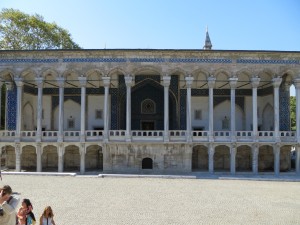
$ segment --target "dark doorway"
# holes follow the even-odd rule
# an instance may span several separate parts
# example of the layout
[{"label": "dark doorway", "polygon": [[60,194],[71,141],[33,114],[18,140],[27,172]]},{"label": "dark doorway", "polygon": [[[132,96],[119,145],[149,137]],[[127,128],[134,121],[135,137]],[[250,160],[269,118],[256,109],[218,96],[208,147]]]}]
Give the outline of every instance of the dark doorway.
[{"label": "dark doorway", "polygon": [[142,169],[153,169],[153,160],[150,158],[144,158],[142,161]]},{"label": "dark doorway", "polygon": [[155,129],[155,125],[154,121],[142,121],[141,124],[141,130],[154,130]]}]

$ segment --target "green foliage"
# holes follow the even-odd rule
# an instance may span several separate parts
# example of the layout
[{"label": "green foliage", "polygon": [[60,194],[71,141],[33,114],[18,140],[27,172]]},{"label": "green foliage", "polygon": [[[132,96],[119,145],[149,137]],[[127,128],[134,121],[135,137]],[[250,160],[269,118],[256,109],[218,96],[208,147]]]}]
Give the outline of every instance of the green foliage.
[{"label": "green foliage", "polygon": [[37,14],[33,15],[29,15],[22,12],[18,10],[10,9],[3,9],[0,14],[0,50],[27,50],[50,49],[80,49],[79,45],[74,42],[73,41],[69,32],[66,30],[60,27],[55,23],[49,23],[44,21],[43,17]]},{"label": "green foliage", "polygon": [[291,96],[290,99],[290,111],[291,125],[291,129],[292,131],[296,131],[296,100],[295,96]]}]

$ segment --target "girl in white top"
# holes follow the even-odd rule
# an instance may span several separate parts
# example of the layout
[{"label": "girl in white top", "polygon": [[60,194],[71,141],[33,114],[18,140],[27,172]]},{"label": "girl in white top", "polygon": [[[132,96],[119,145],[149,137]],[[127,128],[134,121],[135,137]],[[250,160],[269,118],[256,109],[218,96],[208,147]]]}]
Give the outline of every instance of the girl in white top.
[{"label": "girl in white top", "polygon": [[42,216],[40,218],[40,225],[55,225],[55,223],[53,219],[54,215],[51,207],[49,206],[47,206],[44,210]]}]

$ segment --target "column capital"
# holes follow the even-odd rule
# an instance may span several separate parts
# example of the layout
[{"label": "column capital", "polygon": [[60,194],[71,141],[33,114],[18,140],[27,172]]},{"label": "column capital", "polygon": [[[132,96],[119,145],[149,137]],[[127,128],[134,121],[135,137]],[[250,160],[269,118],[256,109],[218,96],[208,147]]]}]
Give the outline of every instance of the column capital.
[{"label": "column capital", "polygon": [[293,80],[293,83],[296,89],[300,89],[300,78],[297,78]]},{"label": "column capital", "polygon": [[260,82],[260,78],[258,77],[252,77],[251,80],[252,88],[257,88]]},{"label": "column capital", "polygon": [[108,76],[103,76],[102,78],[104,86],[105,87],[109,87],[111,78]]},{"label": "column capital", "polygon": [[64,87],[64,85],[65,79],[63,77],[59,77],[56,79],[59,86],[60,87]]},{"label": "column capital", "polygon": [[163,77],[163,83],[164,87],[169,87],[171,79],[171,77],[166,75],[164,76]]},{"label": "column capital", "polygon": [[274,88],[279,88],[280,85],[282,81],[282,78],[280,77],[274,77],[272,80],[272,81]]},{"label": "column capital", "polygon": [[83,76],[79,76],[78,79],[81,87],[85,87],[87,83],[87,77]]},{"label": "column capital", "polygon": [[129,87],[131,87],[133,83],[133,77],[129,75],[128,75],[124,77],[126,86]]},{"label": "column capital", "polygon": [[237,77],[231,77],[230,79],[229,77],[229,82],[231,89],[235,89],[236,87],[236,86],[238,79]]},{"label": "column capital", "polygon": [[17,87],[22,87],[24,85],[23,78],[19,77],[15,78],[14,77],[15,84],[16,82]]},{"label": "column capital", "polygon": [[36,77],[35,80],[38,87],[38,88],[42,88],[43,87],[43,83],[44,79],[43,77]]},{"label": "column capital", "polygon": [[186,76],[185,79],[187,88],[191,88],[194,78],[195,77],[190,76]]},{"label": "column capital", "polygon": [[207,80],[209,88],[214,88],[215,84],[216,78],[212,76],[210,76],[210,78],[209,76]]}]

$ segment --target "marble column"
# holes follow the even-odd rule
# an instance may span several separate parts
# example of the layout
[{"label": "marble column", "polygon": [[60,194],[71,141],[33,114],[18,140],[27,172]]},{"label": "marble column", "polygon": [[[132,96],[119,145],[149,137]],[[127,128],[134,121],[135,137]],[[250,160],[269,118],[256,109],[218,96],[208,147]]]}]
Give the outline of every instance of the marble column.
[{"label": "marble column", "polygon": [[22,151],[21,144],[19,143],[15,143],[15,147],[16,161],[16,172],[21,172],[21,157]]},{"label": "marble column", "polygon": [[35,78],[35,80],[38,88],[37,105],[37,127],[36,142],[41,142],[42,138],[42,116],[43,104],[42,100],[43,96],[43,77],[39,77]]},{"label": "marble column", "polygon": [[215,82],[216,78],[212,76],[211,75],[208,79],[209,95],[209,141],[212,142],[214,141],[214,136],[213,132],[214,126],[213,127],[214,120],[213,122],[214,117],[214,113],[213,106],[214,108],[213,101],[213,91],[215,84]]},{"label": "marble column", "polygon": [[215,149],[213,144],[211,142],[208,147],[210,148],[208,148],[209,164],[209,173],[212,173],[210,174],[214,173],[214,157]]},{"label": "marble column", "polygon": [[3,84],[0,80],[0,130],[1,128],[1,124],[2,126],[1,119],[1,112],[2,106],[1,108],[2,104],[2,100],[1,102],[2,96],[2,88]]},{"label": "marble column", "polygon": [[58,149],[58,172],[63,172],[64,168],[64,157],[65,149],[63,143],[59,143],[58,146],[57,151]]},{"label": "marble column", "polygon": [[21,138],[21,134],[22,118],[22,100],[23,84],[24,86],[23,79],[21,78],[15,78],[15,82],[17,87],[17,109],[16,126],[16,142],[19,142]]},{"label": "marble column", "polygon": [[299,176],[300,174],[300,78],[298,78],[294,80],[294,84],[296,93],[296,139],[297,143],[295,147],[296,153],[295,164],[296,172]]},{"label": "marble column", "polygon": [[257,113],[257,90],[260,80],[260,78],[258,77],[253,77],[252,79],[251,77],[252,91],[252,118],[253,123],[252,121],[253,128],[252,126],[253,134],[253,140],[256,141],[258,140],[258,130]]},{"label": "marble column", "polygon": [[85,144],[83,143],[81,143],[80,148],[80,173],[83,174],[85,173],[85,157],[86,151]]},{"label": "marble column", "polygon": [[58,77],[57,80],[59,87],[59,118],[58,135],[58,142],[63,142],[64,130],[64,81],[65,81],[63,77]]},{"label": "marble column", "polygon": [[169,89],[171,78],[170,76],[163,76],[164,95],[164,141],[167,142],[169,141]]},{"label": "marble column", "polygon": [[252,168],[253,174],[258,174],[258,159],[259,149],[259,145],[257,144],[253,144],[252,147]]},{"label": "marble column", "polygon": [[231,90],[231,119],[230,117],[231,126],[230,124],[231,130],[231,139],[232,141],[236,141],[236,137],[235,130],[236,132],[236,127],[235,120],[236,122],[235,115],[235,91],[237,84],[238,78],[236,77],[231,77],[230,79],[229,77],[229,82]]},{"label": "marble column", "polygon": [[296,144],[298,145],[295,145],[296,156],[295,161],[296,174],[299,175],[300,175],[300,144]]},{"label": "marble column", "polygon": [[109,129],[109,119],[108,102],[109,92],[110,82],[111,78],[109,77],[104,77],[104,76],[102,77],[104,88],[105,93],[104,104],[104,130],[103,137],[104,141],[108,141],[109,135],[108,133]]},{"label": "marble column", "polygon": [[274,162],[274,174],[277,176],[279,176],[280,170],[280,146],[278,144],[274,144],[273,146]]},{"label": "marble column", "polygon": [[131,76],[125,76],[126,92],[126,126],[126,140],[127,142],[131,142],[131,87],[133,84],[133,77]]},{"label": "marble column", "polygon": [[43,150],[42,145],[41,143],[37,143],[36,146],[37,162],[37,172],[42,172],[42,156]]},{"label": "marble column", "polygon": [[86,119],[85,117],[86,113],[86,90],[87,78],[83,76],[79,76],[78,79],[80,84],[81,90],[81,117],[80,134],[80,142],[85,142],[85,131],[86,123],[85,125]]},{"label": "marble column", "polygon": [[236,172],[236,156],[237,148],[236,144],[232,144],[231,146],[230,153],[230,171],[233,176]]},{"label": "marble column", "polygon": [[187,118],[186,124],[187,124],[186,128],[187,136],[187,141],[190,142],[192,141],[191,134],[191,129],[192,131],[191,125],[192,121],[191,120],[191,89],[194,78],[191,76],[189,76],[185,77],[185,78],[187,90],[187,100],[186,98],[187,104],[186,108],[187,110],[186,114],[187,116],[186,120]]},{"label": "marble column", "polygon": [[278,77],[274,77],[272,80],[274,89],[274,131],[275,141],[278,142],[280,141],[279,132],[279,88],[282,81],[282,78]]}]

